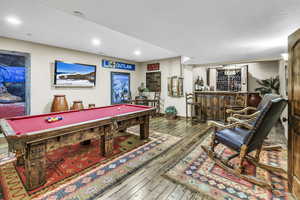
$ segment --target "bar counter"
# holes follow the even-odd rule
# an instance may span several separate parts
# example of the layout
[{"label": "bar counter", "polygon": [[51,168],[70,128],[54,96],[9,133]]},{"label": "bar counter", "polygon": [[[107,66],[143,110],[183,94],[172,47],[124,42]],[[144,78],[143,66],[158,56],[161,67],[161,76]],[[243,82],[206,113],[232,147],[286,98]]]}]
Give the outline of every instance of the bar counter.
[{"label": "bar counter", "polygon": [[258,92],[240,92],[218,91],[194,91],[194,100],[195,104],[194,113],[194,117],[198,120],[202,122],[208,120],[225,121],[228,116],[226,114],[226,109],[238,109],[250,106],[256,107],[259,103],[261,99]]}]

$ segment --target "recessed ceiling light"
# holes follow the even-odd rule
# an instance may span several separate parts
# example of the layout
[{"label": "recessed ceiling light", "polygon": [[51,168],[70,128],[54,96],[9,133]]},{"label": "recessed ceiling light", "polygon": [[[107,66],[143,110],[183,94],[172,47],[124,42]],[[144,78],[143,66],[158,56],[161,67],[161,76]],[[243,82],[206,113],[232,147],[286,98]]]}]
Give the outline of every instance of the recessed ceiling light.
[{"label": "recessed ceiling light", "polygon": [[18,17],[12,16],[7,16],[9,17],[5,17],[7,18],[5,19],[7,23],[14,25],[18,25],[22,24],[22,22]]},{"label": "recessed ceiling light", "polygon": [[141,51],[139,50],[135,50],[134,53],[134,55],[138,56],[141,55]]},{"label": "recessed ceiling light", "polygon": [[85,18],[84,12],[83,14],[81,11],[76,11],[78,10],[74,11],[73,10],[73,15],[77,16],[78,17]]},{"label": "recessed ceiling light", "polygon": [[101,42],[98,38],[94,38],[93,40],[92,38],[92,43],[94,46],[98,46],[102,43]]}]

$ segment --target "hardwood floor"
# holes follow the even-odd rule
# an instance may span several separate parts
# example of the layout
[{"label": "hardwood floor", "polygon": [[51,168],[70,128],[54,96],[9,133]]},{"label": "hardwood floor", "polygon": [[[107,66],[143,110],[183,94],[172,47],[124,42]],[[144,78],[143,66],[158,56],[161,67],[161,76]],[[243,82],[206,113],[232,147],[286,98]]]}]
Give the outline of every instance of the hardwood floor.
[{"label": "hardwood floor", "polygon": [[[192,125],[184,119],[172,121],[169,121],[161,117],[152,119],[150,123],[150,129],[156,131],[184,138],[183,140],[160,157],[154,160],[127,179],[111,189],[98,198],[98,200],[160,200],[211,200],[212,198],[197,192],[192,191],[181,185],[170,181],[162,176],[168,169],[175,165],[177,161],[181,159],[197,146],[205,136],[203,133],[205,125],[201,124]],[[286,140],[284,136],[282,126],[278,125],[273,128],[270,134],[269,139],[271,143],[286,145]],[[134,127],[128,130],[136,132],[138,131],[138,127]]]},{"label": "hardwood floor", "polygon": [[[180,142],[163,155],[154,160],[127,179],[102,195],[98,200],[156,200],[186,200],[203,199],[207,200],[211,198],[189,190],[183,186],[172,182],[162,176],[166,171],[198,145],[206,132],[205,130],[207,127],[203,124],[191,125],[190,121],[187,123],[185,119],[173,120],[167,120],[162,117],[152,119],[150,123],[150,129],[159,132],[177,136],[184,138]],[[139,127],[134,127],[128,130],[137,132]]]}]

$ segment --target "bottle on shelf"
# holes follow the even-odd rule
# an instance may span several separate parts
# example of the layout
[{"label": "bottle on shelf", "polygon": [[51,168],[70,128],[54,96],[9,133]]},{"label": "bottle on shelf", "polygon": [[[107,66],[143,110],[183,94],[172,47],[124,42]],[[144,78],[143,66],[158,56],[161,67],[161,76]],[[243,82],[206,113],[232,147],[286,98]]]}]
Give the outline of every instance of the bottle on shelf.
[{"label": "bottle on shelf", "polygon": [[199,75],[198,77],[194,84],[195,91],[201,91],[203,88],[204,82],[201,76],[201,80]]},{"label": "bottle on shelf", "polygon": [[197,91],[198,91],[198,84],[199,76],[198,76],[194,84],[194,90]]}]

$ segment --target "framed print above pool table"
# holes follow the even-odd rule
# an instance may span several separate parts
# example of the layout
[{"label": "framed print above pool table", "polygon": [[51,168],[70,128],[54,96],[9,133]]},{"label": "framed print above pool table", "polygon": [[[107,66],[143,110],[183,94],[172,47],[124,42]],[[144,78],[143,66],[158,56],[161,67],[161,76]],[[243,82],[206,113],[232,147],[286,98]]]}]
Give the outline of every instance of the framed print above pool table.
[{"label": "framed print above pool table", "polygon": [[54,82],[54,86],[57,87],[94,87],[96,83],[96,67],[95,65],[91,65],[74,63],[68,63],[56,60],[55,63]]},{"label": "framed print above pool table", "polygon": [[111,72],[111,104],[121,104],[129,100],[130,100],[130,73],[116,72]]}]

